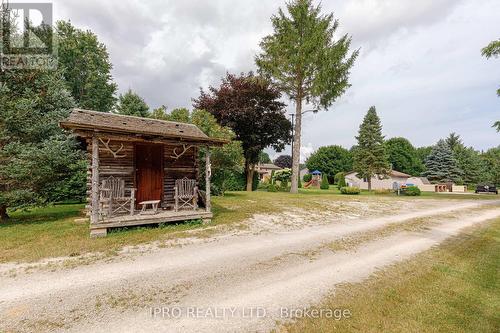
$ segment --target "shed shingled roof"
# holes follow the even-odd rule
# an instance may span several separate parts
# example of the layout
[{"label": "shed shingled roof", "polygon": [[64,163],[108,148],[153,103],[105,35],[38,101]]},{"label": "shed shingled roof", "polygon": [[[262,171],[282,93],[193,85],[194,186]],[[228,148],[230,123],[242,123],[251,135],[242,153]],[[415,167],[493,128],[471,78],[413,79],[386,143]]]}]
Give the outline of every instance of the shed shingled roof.
[{"label": "shed shingled roof", "polygon": [[131,116],[80,109],[74,108],[66,120],[60,122],[60,126],[67,129],[96,130],[117,133],[125,133],[158,136],[168,138],[178,138],[196,141],[219,143],[226,143],[228,140],[210,138],[195,125],[191,124]]}]

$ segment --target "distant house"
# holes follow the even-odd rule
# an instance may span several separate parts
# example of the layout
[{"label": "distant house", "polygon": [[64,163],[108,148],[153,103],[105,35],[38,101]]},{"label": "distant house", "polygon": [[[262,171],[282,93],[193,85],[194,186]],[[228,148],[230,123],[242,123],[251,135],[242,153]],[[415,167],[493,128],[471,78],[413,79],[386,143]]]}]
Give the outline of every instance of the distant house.
[{"label": "distant house", "polygon": [[[431,184],[426,177],[416,177],[394,170],[393,170],[385,177],[372,177],[371,181],[372,183],[372,189],[394,189],[395,183],[399,186],[403,185],[412,186],[417,186],[421,191],[428,192],[466,192],[467,190],[466,186],[462,185],[456,185],[451,183],[443,184]],[[348,186],[354,186],[363,189],[368,189],[368,184],[367,179],[361,179],[356,176],[357,172],[353,171],[346,174],[345,179]]]},{"label": "distant house", "polygon": [[[372,189],[393,189],[394,183],[398,183],[398,186],[405,184],[413,184],[417,186],[424,184],[424,182],[421,178],[417,177],[412,177],[411,175],[401,172],[392,169],[386,177],[380,177],[374,176],[371,180]],[[367,179],[357,178],[357,172],[351,171],[345,175],[345,180],[348,186],[353,186],[357,187],[361,189],[368,189],[368,183]],[[427,183],[428,183],[428,179],[424,178]]]},{"label": "distant house", "polygon": [[301,169],[299,173],[300,177],[300,179],[304,179],[303,178],[305,175],[310,173],[308,168],[305,168]]},{"label": "distant house", "polygon": [[273,171],[282,170],[282,168],[271,163],[263,163],[255,166],[255,170],[259,175],[259,177],[260,181],[264,181],[270,179],[272,172]]}]

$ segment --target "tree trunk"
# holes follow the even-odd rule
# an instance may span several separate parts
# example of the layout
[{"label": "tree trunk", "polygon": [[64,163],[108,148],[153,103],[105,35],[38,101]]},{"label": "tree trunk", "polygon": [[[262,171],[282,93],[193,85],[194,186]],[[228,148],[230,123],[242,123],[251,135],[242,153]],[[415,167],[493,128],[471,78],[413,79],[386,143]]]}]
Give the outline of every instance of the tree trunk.
[{"label": "tree trunk", "polygon": [[5,221],[5,220],[9,219],[9,217],[7,213],[7,207],[2,205],[1,207],[0,205],[0,219],[1,221]]},{"label": "tree trunk", "polygon": [[296,100],[296,112],[295,121],[293,142],[292,163],[292,173],[291,186],[290,193],[298,193],[298,182],[300,162],[301,135],[302,106],[302,98],[299,93],[299,95]]},{"label": "tree trunk", "polygon": [[246,182],[246,191],[250,191],[250,193],[253,189],[253,184],[254,166],[252,165],[247,163],[246,166],[246,173],[247,177]]},{"label": "tree trunk", "polygon": [[371,184],[372,186],[371,181],[371,177],[368,177],[367,182],[368,180],[368,190],[371,191]]}]

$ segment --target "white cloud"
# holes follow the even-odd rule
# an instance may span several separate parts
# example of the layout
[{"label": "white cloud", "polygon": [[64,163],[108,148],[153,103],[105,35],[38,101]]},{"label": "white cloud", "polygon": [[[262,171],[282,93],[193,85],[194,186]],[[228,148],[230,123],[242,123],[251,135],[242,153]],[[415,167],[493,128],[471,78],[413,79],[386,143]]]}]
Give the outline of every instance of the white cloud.
[{"label": "white cloud", "polygon": [[[460,133],[467,144],[483,149],[499,144],[498,135],[490,126],[496,120],[500,119],[500,99],[494,96],[500,79],[500,59],[485,60],[480,54],[480,49],[490,41],[498,38],[500,2],[493,0],[439,0],[360,0],[348,1],[332,0],[322,2],[323,11],[333,11],[340,22],[341,33],[347,32],[353,36],[353,47],[361,49],[361,53],[352,71],[351,79],[352,87],[329,111],[304,117],[302,159],[314,147],[339,143],[348,148],[353,145],[360,121],[370,105],[376,105],[388,137],[406,136],[416,145],[429,145],[452,131]],[[152,107],[164,104],[171,108],[180,106],[191,107],[191,98],[198,96],[199,87],[217,84],[225,71],[240,72],[254,69],[253,56],[258,52],[260,39],[271,31],[270,18],[284,2],[274,1],[257,2],[222,0],[204,1],[146,1],[132,0],[98,1],[57,0],[54,4],[56,19],[71,19],[76,26],[92,29],[108,47],[114,67],[113,74],[122,92],[130,87],[141,94]]]},{"label": "white cloud", "polygon": [[301,145],[300,154],[300,162],[303,163],[307,160],[307,159],[315,150],[312,143],[309,143]]}]

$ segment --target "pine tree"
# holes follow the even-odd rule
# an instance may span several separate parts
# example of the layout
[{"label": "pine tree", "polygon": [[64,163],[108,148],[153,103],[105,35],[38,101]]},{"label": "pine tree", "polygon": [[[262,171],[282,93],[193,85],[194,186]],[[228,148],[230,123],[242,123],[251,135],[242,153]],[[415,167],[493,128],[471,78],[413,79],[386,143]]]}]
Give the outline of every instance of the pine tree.
[{"label": "pine tree", "polygon": [[74,105],[74,101],[66,89],[66,84],[60,70],[7,70],[0,73],[0,218],[7,218],[7,208],[15,208],[84,196],[85,192],[86,164],[84,154],[79,150],[76,140],[68,135],[58,126],[58,122],[65,118]]},{"label": "pine tree", "polygon": [[444,139],[440,139],[433,148],[430,154],[425,161],[426,169],[427,169],[422,175],[426,177],[433,182],[461,182],[461,172],[451,149]]},{"label": "pine tree", "polygon": [[463,145],[458,145],[453,151],[454,156],[457,161],[457,165],[461,172],[462,179],[465,184],[470,185],[475,185],[479,183],[481,178],[481,174],[483,170],[483,164],[479,154],[474,148],[470,147],[466,147]]},{"label": "pine tree", "polygon": [[292,173],[291,193],[297,193],[299,172],[301,137],[302,106],[303,102],[311,103],[316,110],[329,108],[350,86],[348,80],[350,72],[359,51],[350,52],[351,37],[345,34],[337,38],[337,31],[339,23],[332,14],[321,14],[321,6],[315,6],[312,0],[294,0],[286,3],[286,12],[280,8],[277,14],[272,17],[273,33],[263,38],[261,43],[262,53],[256,57],[256,63],[261,73],[272,78],[279,87],[295,104],[295,120]]},{"label": "pine tree", "polygon": [[320,185],[320,189],[324,189],[325,190],[329,189],[329,184],[328,179],[326,174],[323,174],[322,179]]},{"label": "pine tree", "polygon": [[354,158],[353,169],[358,173],[358,177],[367,179],[368,183],[368,190],[371,190],[371,179],[373,176],[384,177],[390,168],[387,155],[384,144],[384,137],[382,134],[382,128],[381,123],[374,106],[369,108],[369,109],[359,129],[359,135],[356,137],[358,144],[354,151]]},{"label": "pine tree", "polygon": [[461,146],[462,148],[463,146],[463,144],[459,134],[458,136],[455,132],[453,132],[449,134],[449,135],[445,140],[448,145],[453,152],[457,147]]},{"label": "pine tree", "polygon": [[126,93],[119,96],[118,103],[116,107],[118,113],[123,115],[127,115],[141,117],[149,117],[150,115],[149,110],[149,106],[145,103],[144,99],[130,89]]}]

